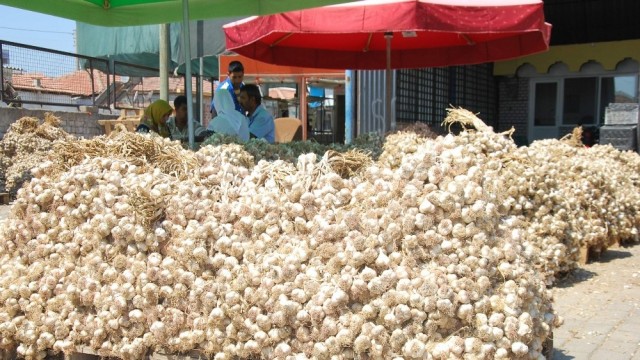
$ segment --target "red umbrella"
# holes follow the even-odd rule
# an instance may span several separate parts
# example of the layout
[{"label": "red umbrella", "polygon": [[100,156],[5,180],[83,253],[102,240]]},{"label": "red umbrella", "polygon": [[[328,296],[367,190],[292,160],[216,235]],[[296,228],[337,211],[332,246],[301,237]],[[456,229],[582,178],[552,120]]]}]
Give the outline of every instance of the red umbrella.
[{"label": "red umbrella", "polygon": [[[365,0],[343,4],[244,19],[224,26],[227,49],[256,60],[281,65],[342,69],[386,69],[390,79],[390,69],[433,67],[483,63],[514,58],[547,50],[552,26],[544,21],[543,4],[541,0]],[[390,121],[390,106],[387,106],[387,122]],[[388,88],[386,101],[390,104],[390,88]]]}]

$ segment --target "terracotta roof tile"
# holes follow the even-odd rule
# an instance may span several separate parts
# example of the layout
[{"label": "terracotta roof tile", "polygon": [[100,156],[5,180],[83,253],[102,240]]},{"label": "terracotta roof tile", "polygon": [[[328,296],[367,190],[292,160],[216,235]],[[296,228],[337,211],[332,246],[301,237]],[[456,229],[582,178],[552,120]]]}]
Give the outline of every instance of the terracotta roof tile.
[{"label": "terracotta roof tile", "polygon": [[[40,73],[23,73],[25,74],[16,73],[12,74],[12,84],[17,90],[36,91],[64,94],[68,94],[74,96],[90,96],[92,93],[90,74],[85,71],[80,70],[60,77],[50,77]],[[96,82],[95,94],[99,93],[101,89],[98,88],[98,82]],[[104,82],[106,83],[106,76],[101,74]]]},{"label": "terracotta roof tile", "polygon": [[[133,89],[134,91],[147,92],[152,90],[155,92],[159,92],[160,88],[160,77],[145,77],[140,84],[136,85]],[[184,82],[182,77],[178,78],[174,77],[170,77],[168,80],[169,84],[169,93],[184,93]],[[211,94],[212,85],[211,81],[203,80],[204,95],[210,96]],[[195,92],[197,81],[195,77],[192,82],[192,88],[193,92]]]},{"label": "terracotta roof tile", "polygon": [[[79,70],[72,73],[59,77],[50,77],[40,73],[20,73],[14,72],[12,75],[12,84],[15,89],[25,91],[38,91],[51,93],[66,94],[73,96],[84,96],[89,97],[92,93],[92,82],[88,72],[84,70]],[[134,87],[132,91],[147,92],[151,91],[159,93],[160,87],[160,77],[147,77],[139,84]],[[93,93],[97,95],[106,89],[107,79],[105,74],[100,72],[95,72],[95,86]],[[184,93],[184,82],[182,78],[169,77],[169,93]],[[211,95],[211,90],[212,86],[210,81],[204,81],[204,95]],[[192,89],[195,92],[197,82],[195,78],[192,83]],[[116,81],[122,81],[122,77],[116,75]]]}]

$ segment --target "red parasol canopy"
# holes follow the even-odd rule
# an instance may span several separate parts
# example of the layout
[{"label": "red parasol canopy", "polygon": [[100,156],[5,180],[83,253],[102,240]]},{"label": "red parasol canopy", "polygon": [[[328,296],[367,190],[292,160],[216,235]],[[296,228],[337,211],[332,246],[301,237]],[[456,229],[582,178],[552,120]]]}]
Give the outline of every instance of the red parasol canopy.
[{"label": "red parasol canopy", "polygon": [[[224,26],[227,49],[251,58],[272,64],[340,69],[369,69],[434,67],[483,63],[509,59],[548,50],[551,26],[544,21],[543,3],[539,0],[365,0],[340,5],[336,5],[244,19]],[[390,62],[386,59],[390,49]]]}]

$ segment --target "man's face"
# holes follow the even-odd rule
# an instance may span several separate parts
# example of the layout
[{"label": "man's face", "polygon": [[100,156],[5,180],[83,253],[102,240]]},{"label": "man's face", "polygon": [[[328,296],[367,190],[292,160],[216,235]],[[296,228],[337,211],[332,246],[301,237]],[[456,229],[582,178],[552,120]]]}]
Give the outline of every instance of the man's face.
[{"label": "man's face", "polygon": [[244,75],[244,71],[239,71],[241,72],[235,72],[229,73],[229,77],[234,89],[237,90],[239,89],[243,81]]},{"label": "man's face", "polygon": [[242,108],[247,111],[251,112],[254,109],[251,105],[252,102],[248,96],[246,91],[241,91],[238,97],[238,100]]},{"label": "man's face", "polygon": [[187,112],[187,106],[188,105],[184,104],[180,106],[175,110],[176,116],[176,120],[180,122],[182,122],[186,121],[188,113]]}]

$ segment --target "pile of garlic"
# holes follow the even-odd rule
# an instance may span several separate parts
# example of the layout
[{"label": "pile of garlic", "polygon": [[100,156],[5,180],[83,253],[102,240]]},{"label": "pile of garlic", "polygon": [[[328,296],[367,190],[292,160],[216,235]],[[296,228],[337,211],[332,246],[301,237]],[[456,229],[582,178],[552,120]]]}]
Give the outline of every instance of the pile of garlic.
[{"label": "pile of garlic", "polygon": [[400,131],[388,135],[385,140],[382,153],[378,159],[381,166],[393,169],[399,167],[402,161],[403,157],[409,154],[415,154],[420,146],[424,145],[430,139],[414,132],[406,131]]},{"label": "pile of garlic", "polygon": [[[579,265],[581,248],[602,251],[620,241],[638,241],[638,229],[640,225],[640,187],[633,180],[640,164],[640,157],[634,153],[623,153],[608,146],[597,145],[591,148],[571,146],[565,142],[556,140],[535,141],[530,147],[520,147],[511,155],[515,158],[505,168],[503,177],[512,179],[508,188],[507,205],[511,207],[510,214],[528,224],[526,239],[523,243],[526,257],[537,264],[541,271],[546,273],[551,284],[553,275],[571,270]],[[620,160],[627,158],[628,162]]]},{"label": "pile of garlic", "polygon": [[561,320],[555,315],[545,280],[523,256],[520,241],[526,227],[505,225],[500,214],[504,184],[493,162],[473,163],[482,146],[471,144],[460,145],[453,134],[419,143],[412,152],[402,155],[394,168],[369,161],[366,167],[357,167],[350,154],[300,155],[295,163],[280,160],[249,163],[250,155],[238,147],[207,146],[195,153],[172,147],[169,155],[157,150],[172,144],[146,135],[132,134],[118,139],[96,139],[94,144],[58,146],[58,150],[109,148],[107,152],[85,151],[86,159],[61,155],[34,168],[32,181],[19,191],[11,216],[0,230],[0,349],[16,347],[19,355],[28,359],[45,358],[47,351],[70,352],[82,344],[102,355],[137,360],[150,350],[174,353],[197,349],[216,359],[243,358],[332,358],[466,358],[481,359],[542,358],[542,344]]},{"label": "pile of garlic", "polygon": [[[533,142],[531,146],[516,147],[512,140],[479,124],[481,131],[465,131],[455,138],[460,146],[473,146],[477,148],[471,161],[488,172],[497,172],[496,176],[502,180],[504,187],[493,190],[504,195],[500,208],[506,227],[520,226],[526,229],[520,241],[524,249],[524,257],[546,275],[548,284],[552,284],[556,274],[569,271],[579,264],[581,248],[589,248],[601,251],[620,241],[638,241],[638,229],[640,225],[640,183],[637,175],[640,168],[640,156],[633,152],[621,152],[609,146],[584,147],[576,136],[563,140],[542,140]],[[477,125],[480,119],[473,119]]]},{"label": "pile of garlic", "polygon": [[30,178],[30,169],[36,166],[44,160],[54,141],[72,139],[73,137],[60,128],[60,119],[47,112],[44,120],[41,124],[39,119],[30,117],[24,117],[11,124],[9,129],[0,142],[0,179],[4,179],[1,185],[0,192],[9,192],[13,197],[23,183]]}]

